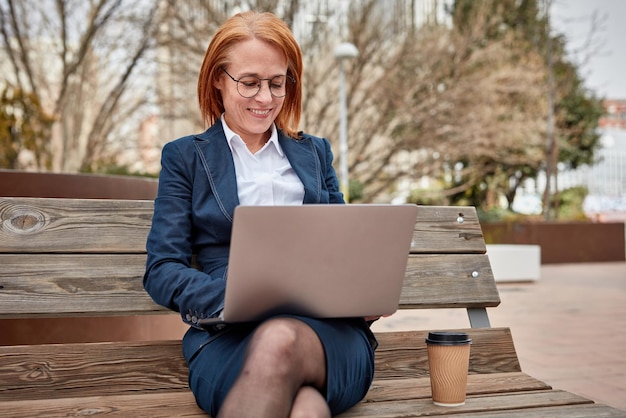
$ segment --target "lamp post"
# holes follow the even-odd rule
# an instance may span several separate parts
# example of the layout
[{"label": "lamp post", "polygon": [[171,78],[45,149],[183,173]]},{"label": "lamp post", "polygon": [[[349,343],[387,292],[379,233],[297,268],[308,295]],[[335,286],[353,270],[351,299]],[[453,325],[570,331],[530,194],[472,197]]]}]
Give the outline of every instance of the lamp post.
[{"label": "lamp post", "polygon": [[349,203],[349,189],[348,166],[348,150],[347,127],[347,105],[345,79],[344,61],[348,59],[352,59],[358,56],[358,49],[352,43],[341,43],[335,48],[334,55],[339,62],[340,76],[339,80],[340,100],[340,187],[343,194],[345,202]]}]

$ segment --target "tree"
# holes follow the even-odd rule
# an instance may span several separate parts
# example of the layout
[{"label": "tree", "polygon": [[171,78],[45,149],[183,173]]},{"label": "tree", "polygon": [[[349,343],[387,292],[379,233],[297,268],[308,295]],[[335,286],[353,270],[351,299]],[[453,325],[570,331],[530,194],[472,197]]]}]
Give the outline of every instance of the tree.
[{"label": "tree", "polygon": [[131,85],[140,83],[137,73],[151,71],[143,60],[153,46],[156,5],[148,7],[144,3],[119,0],[98,0],[91,2],[77,2],[70,0],[20,0],[3,0],[0,4],[0,28],[2,39],[2,52],[6,61],[1,82],[33,96],[42,107],[54,119],[49,136],[45,138],[52,153],[51,170],[71,172],[94,169],[105,154],[111,138],[120,138],[130,115],[137,116],[150,100],[149,85],[143,85],[144,95],[130,95]]},{"label": "tree", "polygon": [[[569,168],[575,168],[581,164],[593,162],[593,152],[597,149],[599,136],[595,131],[602,111],[601,102],[585,88],[576,66],[567,60],[565,53],[565,40],[560,34],[550,34],[550,26],[547,14],[540,10],[541,3],[536,0],[515,1],[511,0],[474,2],[466,0],[456,0],[453,14],[456,27],[466,31],[475,24],[481,7],[490,8],[489,16],[499,16],[484,33],[483,44],[491,44],[513,34],[517,40],[516,49],[520,57],[536,56],[540,58],[541,76],[545,78],[536,80],[535,86],[541,89],[542,101],[549,100],[543,114],[537,114],[537,121],[545,124],[544,134],[548,143],[544,145],[543,160],[525,163],[522,159],[516,166],[511,166],[505,162],[495,162],[494,166],[502,175],[498,189],[506,198],[510,209],[518,187],[527,178],[536,178],[541,170],[556,172],[557,161]],[[481,191],[475,190],[471,194],[480,200]],[[489,188],[479,184],[477,189],[488,190]],[[555,114],[546,121],[546,116],[551,113]],[[480,203],[473,199],[472,204]]]},{"label": "tree", "polygon": [[417,37],[406,42],[412,48],[402,52],[400,59],[405,71],[396,71],[398,88],[387,90],[395,93],[402,109],[411,109],[395,132],[409,149],[422,151],[413,165],[419,164],[420,169],[414,171],[414,176],[426,175],[440,179],[439,190],[422,193],[416,200],[431,199],[434,195],[445,196],[454,201],[465,195],[465,203],[476,203],[479,197],[481,204],[494,205],[496,192],[519,167],[540,164],[542,160],[541,150],[543,126],[539,123],[545,109],[540,83],[544,74],[540,57],[522,50],[519,39],[512,31],[489,42],[485,41],[493,27],[502,26],[501,15],[494,13],[489,2],[480,2],[481,7],[474,7],[471,24],[453,26],[429,25],[420,28]]},{"label": "tree", "polygon": [[13,169],[35,167],[49,167],[51,160],[50,150],[45,140],[49,135],[50,128],[54,120],[42,110],[40,104],[35,96],[13,88],[5,87],[0,98],[0,168]]}]

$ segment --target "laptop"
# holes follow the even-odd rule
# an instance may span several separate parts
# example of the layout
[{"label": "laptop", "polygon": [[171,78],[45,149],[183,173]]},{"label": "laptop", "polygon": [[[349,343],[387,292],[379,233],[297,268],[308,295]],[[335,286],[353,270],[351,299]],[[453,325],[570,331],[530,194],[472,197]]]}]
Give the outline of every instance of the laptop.
[{"label": "laptop", "polygon": [[367,204],[330,204],[326,205],[277,206],[239,206],[235,208],[223,312],[219,317],[200,320],[199,325],[206,327],[231,323],[257,321],[279,314],[294,314],[322,318],[360,317],[390,314],[397,311],[417,215],[417,205]]}]

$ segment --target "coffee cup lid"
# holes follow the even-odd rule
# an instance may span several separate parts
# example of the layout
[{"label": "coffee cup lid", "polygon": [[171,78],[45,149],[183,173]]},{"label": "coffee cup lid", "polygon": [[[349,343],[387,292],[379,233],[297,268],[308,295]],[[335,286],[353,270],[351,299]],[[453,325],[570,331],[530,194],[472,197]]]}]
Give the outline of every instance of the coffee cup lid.
[{"label": "coffee cup lid", "polygon": [[442,331],[437,331],[433,332],[429,332],[428,336],[426,339],[426,344],[450,345],[471,344],[472,340],[469,338],[468,334],[464,332]]}]

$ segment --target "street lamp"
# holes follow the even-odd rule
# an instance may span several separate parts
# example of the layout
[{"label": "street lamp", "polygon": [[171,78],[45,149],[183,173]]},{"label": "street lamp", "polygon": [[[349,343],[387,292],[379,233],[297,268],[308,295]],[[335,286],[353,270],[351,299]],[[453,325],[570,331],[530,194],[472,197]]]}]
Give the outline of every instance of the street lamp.
[{"label": "street lamp", "polygon": [[349,199],[348,159],[347,119],[347,105],[345,80],[344,61],[348,59],[352,59],[358,56],[358,50],[355,45],[348,43],[341,43],[335,48],[334,55],[339,62],[340,74],[339,82],[340,96],[340,187],[344,196],[344,200],[348,203]]}]

